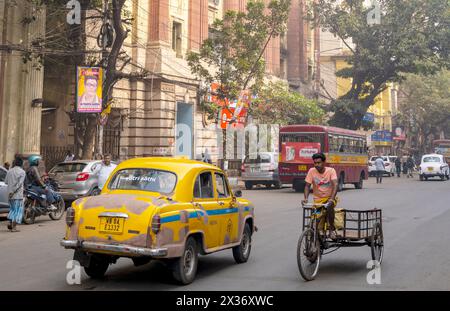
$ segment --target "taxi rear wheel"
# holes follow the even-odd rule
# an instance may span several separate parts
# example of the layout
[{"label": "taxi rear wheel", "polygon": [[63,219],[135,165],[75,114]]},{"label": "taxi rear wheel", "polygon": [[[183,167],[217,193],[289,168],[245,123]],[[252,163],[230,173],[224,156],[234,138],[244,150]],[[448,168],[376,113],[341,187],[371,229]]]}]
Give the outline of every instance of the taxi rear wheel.
[{"label": "taxi rear wheel", "polygon": [[173,276],[176,281],[184,285],[190,284],[194,281],[196,274],[198,263],[198,249],[196,240],[192,237],[189,237],[186,242],[185,248],[183,253],[181,257],[176,259],[173,264],[172,268],[173,272]]},{"label": "taxi rear wheel", "polygon": [[98,279],[103,277],[107,270],[109,266],[110,262],[105,258],[98,256],[92,256],[89,263],[89,266],[84,267],[86,274],[90,277],[94,279]]},{"label": "taxi rear wheel", "polygon": [[250,255],[251,249],[251,231],[250,227],[248,223],[246,223],[245,226],[242,238],[240,245],[233,248],[233,256],[236,262],[239,263],[243,263],[247,262]]}]

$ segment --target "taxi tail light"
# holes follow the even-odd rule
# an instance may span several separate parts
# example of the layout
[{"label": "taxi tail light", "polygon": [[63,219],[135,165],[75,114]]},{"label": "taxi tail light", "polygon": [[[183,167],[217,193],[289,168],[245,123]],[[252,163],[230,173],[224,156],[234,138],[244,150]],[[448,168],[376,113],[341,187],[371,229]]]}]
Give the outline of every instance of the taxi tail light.
[{"label": "taxi tail light", "polygon": [[152,220],[152,232],[156,234],[160,231],[161,225],[161,219],[159,215],[155,215]]},{"label": "taxi tail light", "polygon": [[69,207],[66,212],[66,223],[69,227],[73,225],[75,218],[75,209],[71,207]]},{"label": "taxi tail light", "polygon": [[89,176],[90,177],[89,173],[81,173],[79,174],[78,174],[76,179],[77,183],[79,181],[84,181],[88,180]]}]

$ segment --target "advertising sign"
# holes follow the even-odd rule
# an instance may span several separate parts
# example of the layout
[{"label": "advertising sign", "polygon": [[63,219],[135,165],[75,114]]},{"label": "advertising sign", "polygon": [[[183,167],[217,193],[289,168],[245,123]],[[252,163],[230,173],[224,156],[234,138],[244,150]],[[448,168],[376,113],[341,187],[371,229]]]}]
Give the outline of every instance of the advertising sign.
[{"label": "advertising sign", "polygon": [[403,126],[398,126],[394,127],[394,137],[393,139],[397,141],[404,141],[406,140],[406,136],[405,129]]},{"label": "advertising sign", "polygon": [[298,163],[296,162],[305,163],[313,163],[312,157],[315,153],[319,153],[321,150],[321,143],[303,143],[288,142],[282,143],[281,158],[281,162],[289,162]]},{"label": "advertising sign", "polygon": [[375,119],[375,114],[373,113],[369,113],[369,112],[365,114],[363,118],[363,121],[366,122],[371,122],[373,123]]},{"label": "advertising sign", "polygon": [[102,93],[103,73],[103,69],[99,67],[77,67],[77,113],[102,113]]},{"label": "advertising sign", "polygon": [[393,137],[391,132],[386,130],[382,130],[384,131],[377,131],[373,134],[372,135],[371,140],[374,142],[391,142],[393,141]]}]

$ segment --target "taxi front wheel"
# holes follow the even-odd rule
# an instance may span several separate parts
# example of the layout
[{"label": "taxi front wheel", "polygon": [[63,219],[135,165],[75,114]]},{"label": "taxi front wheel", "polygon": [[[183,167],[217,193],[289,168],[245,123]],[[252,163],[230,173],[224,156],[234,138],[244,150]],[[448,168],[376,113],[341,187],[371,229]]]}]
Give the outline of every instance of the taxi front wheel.
[{"label": "taxi front wheel", "polygon": [[185,249],[181,257],[176,259],[172,265],[173,275],[174,279],[178,282],[184,285],[190,284],[194,281],[196,274],[198,263],[198,253],[197,242],[193,237],[189,237],[186,242]]},{"label": "taxi front wheel", "polygon": [[250,255],[251,249],[251,231],[250,227],[248,223],[246,223],[245,226],[242,238],[240,245],[233,248],[233,256],[236,262],[239,263],[246,263]]}]

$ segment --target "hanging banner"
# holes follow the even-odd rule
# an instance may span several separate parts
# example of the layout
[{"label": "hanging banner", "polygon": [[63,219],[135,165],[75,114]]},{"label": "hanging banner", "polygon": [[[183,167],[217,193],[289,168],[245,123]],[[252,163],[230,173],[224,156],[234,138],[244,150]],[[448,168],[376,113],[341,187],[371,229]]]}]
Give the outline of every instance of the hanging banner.
[{"label": "hanging banner", "polygon": [[111,110],[112,104],[110,103],[101,113],[98,120],[99,125],[105,126],[108,120],[108,117],[111,112]]},{"label": "hanging banner", "polygon": [[281,162],[305,163],[313,163],[312,156],[317,153],[321,151],[321,143],[303,143],[288,142],[282,143],[281,158]]},{"label": "hanging banner", "polygon": [[224,102],[228,104],[228,107],[224,107],[219,110],[219,126],[221,129],[225,129],[229,127],[236,129],[243,128],[245,127],[248,111],[250,105],[251,99],[251,94],[249,90],[245,90],[240,92],[239,98],[237,100],[230,102],[227,100]]},{"label": "hanging banner", "polygon": [[77,67],[77,101],[76,105],[78,113],[102,113],[102,95],[103,73],[103,69],[99,67]]}]

